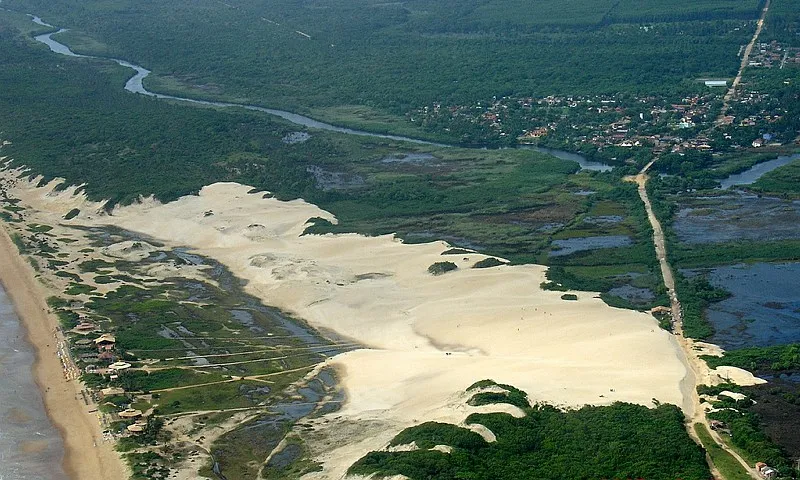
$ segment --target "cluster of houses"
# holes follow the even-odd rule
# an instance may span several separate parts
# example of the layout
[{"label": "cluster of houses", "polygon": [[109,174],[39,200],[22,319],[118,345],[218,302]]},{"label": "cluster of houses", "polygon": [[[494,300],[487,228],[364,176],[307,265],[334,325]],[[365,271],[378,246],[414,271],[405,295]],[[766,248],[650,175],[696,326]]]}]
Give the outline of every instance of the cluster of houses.
[{"label": "cluster of houses", "polygon": [[750,56],[749,65],[751,67],[777,68],[782,69],[787,65],[796,65],[800,64],[800,48],[786,47],[774,40],[770,42],[761,42],[756,44]]},{"label": "cluster of houses", "polygon": [[77,358],[85,365],[84,372],[105,375],[110,375],[110,379],[116,379],[119,373],[132,367],[128,362],[118,361],[115,349],[116,347],[116,339],[114,335],[110,333],[100,333],[100,335],[93,339],[88,338],[90,334],[97,333],[99,330],[95,324],[83,321],[73,329],[73,333],[77,333],[86,337],[76,341],[75,344],[81,351],[86,350],[85,352],[77,354]]},{"label": "cluster of houses", "polygon": [[[109,380],[116,380],[120,373],[132,367],[130,363],[119,360],[116,353],[116,338],[113,334],[101,331],[96,324],[83,320],[71,331],[83,337],[74,342],[78,349],[77,358],[84,366],[84,372],[107,376]],[[115,414],[118,419],[124,421],[134,421],[126,426],[126,431],[134,435],[143,433],[146,429],[147,422],[142,411],[128,408]],[[109,387],[98,390],[100,401],[112,397],[124,395],[126,390],[118,387]]]},{"label": "cluster of houses", "polygon": [[[711,149],[710,142],[705,138],[683,140],[684,136],[672,135],[668,132],[697,127],[698,122],[710,122],[710,106],[718,98],[718,94],[709,90],[706,94],[698,94],[682,98],[676,103],[662,104],[663,100],[652,96],[629,98],[610,96],[548,96],[540,98],[499,97],[488,103],[477,102],[473,105],[458,105],[446,107],[438,103],[423,107],[409,114],[411,121],[426,123],[437,123],[458,118],[493,130],[501,137],[514,134],[519,142],[525,144],[535,144],[555,132],[570,132],[573,140],[583,143],[590,143],[601,149],[610,146],[628,148],[643,146],[661,146],[661,151],[679,151],[690,148]],[[520,132],[518,125],[530,124]],[[728,84],[723,80],[719,84],[724,86]]]}]

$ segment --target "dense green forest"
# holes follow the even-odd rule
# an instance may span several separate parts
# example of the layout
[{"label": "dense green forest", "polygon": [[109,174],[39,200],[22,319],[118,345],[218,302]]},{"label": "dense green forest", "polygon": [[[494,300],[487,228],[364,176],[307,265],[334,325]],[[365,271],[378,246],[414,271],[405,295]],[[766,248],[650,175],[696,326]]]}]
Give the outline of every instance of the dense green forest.
[{"label": "dense green forest", "polygon": [[[683,415],[677,407],[665,405],[652,409],[630,404],[616,403],[605,407],[584,407],[578,410],[564,412],[550,406],[536,406],[525,409],[526,416],[519,419],[503,413],[469,415],[466,424],[482,424],[496,435],[496,442],[488,443],[479,435],[469,430],[452,425],[431,422],[412,427],[400,433],[391,444],[396,445],[415,442],[419,449],[405,452],[372,451],[349,469],[354,474],[404,475],[414,480],[456,480],[577,479],[644,478],[651,480],[705,480],[711,477],[702,450],[689,437],[683,425]],[[438,444],[453,447],[450,453],[433,450]]]},{"label": "dense green forest", "polygon": [[532,4],[515,0],[491,2],[418,0],[399,3],[329,0],[301,3],[278,0],[217,2],[212,0],[151,2],[58,0],[9,0],[3,4],[22,12],[34,12],[53,24],[73,29],[69,41],[78,50],[129,59],[154,71],[151,87],[198,96],[232,99],[308,112],[335,121],[353,123],[366,119],[340,107],[358,105],[372,108],[378,119],[374,128],[393,128],[391,119],[380,119],[383,114],[397,115],[437,102],[446,105],[469,104],[507,95],[526,96],[631,93],[650,95],[694,91],[699,77],[735,75],[738,64],[735,51],[749,38],[759,5],[757,1],[705,0],[687,3],[663,0],[642,5],[633,1],[547,0]]},{"label": "dense green forest", "polygon": [[729,351],[722,357],[705,357],[706,362],[712,367],[723,365],[730,365],[757,372],[771,372],[794,371],[800,370],[800,344],[791,344],[767,347],[747,348]]},{"label": "dense green forest", "polygon": [[[0,119],[0,132],[13,143],[4,147],[2,153],[48,178],[63,177],[67,184],[82,184],[90,198],[125,203],[148,194],[167,202],[216,181],[237,181],[270,191],[283,199],[303,198],[336,214],[339,225],[316,224],[310,231],[355,231],[371,234],[397,232],[411,242],[441,238],[520,261],[545,261],[554,228],[567,228],[559,238],[601,235],[609,231],[635,238],[635,246],[621,248],[614,263],[622,263],[637,271],[652,267],[652,255],[646,253],[649,233],[633,187],[620,185],[617,174],[576,172],[577,164],[527,150],[467,150],[405,144],[393,141],[314,131],[306,142],[286,142],[287,134],[297,131],[297,127],[263,114],[234,109],[218,110],[173,104],[128,93],[119,88],[130,71],[103,60],[61,58],[15,33],[11,26],[25,17],[6,14],[0,37],[2,62],[0,104],[7,114]],[[620,215],[624,221],[608,226],[584,222],[584,216]],[[597,193],[591,196],[575,194],[586,189]],[[636,250],[637,255],[625,254],[626,249]]]}]

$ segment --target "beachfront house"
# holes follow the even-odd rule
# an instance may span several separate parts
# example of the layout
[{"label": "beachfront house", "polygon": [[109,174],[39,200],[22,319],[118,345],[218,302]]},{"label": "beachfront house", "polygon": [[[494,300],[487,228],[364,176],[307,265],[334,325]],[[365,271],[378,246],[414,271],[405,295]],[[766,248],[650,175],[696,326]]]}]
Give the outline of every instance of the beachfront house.
[{"label": "beachfront house", "polygon": [[118,416],[123,419],[133,419],[141,417],[144,413],[139,410],[133,409],[127,409],[119,413]]},{"label": "beachfront house", "polygon": [[778,472],[774,469],[766,464],[762,462],[757,462],[755,468],[761,478],[768,480],[772,480],[778,477]]},{"label": "beachfront house", "polygon": [[125,393],[124,389],[116,387],[110,387],[108,388],[104,388],[100,390],[101,399],[113,396],[123,395]]},{"label": "beachfront house", "polygon": [[132,432],[130,433],[138,434],[143,433],[145,429],[145,425],[139,424],[141,423],[135,423],[126,427],[127,431]]},{"label": "beachfront house", "polygon": [[90,322],[83,321],[76,326],[73,331],[79,334],[87,334],[97,329],[96,325]]},{"label": "beachfront house", "polygon": [[116,342],[116,340],[114,336],[105,332],[104,334],[94,340],[95,346],[101,351],[109,350],[113,350]]},{"label": "beachfront house", "polygon": [[113,363],[108,366],[108,369],[115,372],[120,372],[128,369],[132,366],[131,364],[126,362],[119,361]]}]

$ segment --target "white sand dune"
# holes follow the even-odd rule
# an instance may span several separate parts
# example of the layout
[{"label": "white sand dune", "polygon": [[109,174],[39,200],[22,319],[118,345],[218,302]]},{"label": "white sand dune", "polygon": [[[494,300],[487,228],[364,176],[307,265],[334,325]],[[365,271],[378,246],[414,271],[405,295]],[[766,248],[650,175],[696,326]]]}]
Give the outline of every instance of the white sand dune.
[{"label": "white sand dune", "polygon": [[[431,420],[461,422],[473,409],[464,405],[464,388],[485,377],[526,390],[532,400],[573,407],[622,401],[651,405],[653,400],[685,406],[687,401],[680,387],[688,372],[676,341],[647,314],[609,307],[591,293],[577,292],[578,301],[561,300],[562,293],[540,290],[546,267],[533,265],[472,269],[468,267],[486,256],[475,254],[441,256],[449,246],[442,242],[417,245],[404,244],[391,236],[369,237],[354,235],[301,236],[309,217],[320,217],[336,221],[331,214],[303,201],[283,202],[248,193],[250,187],[221,182],[204,188],[198,196],[187,196],[164,206],[152,200],[114,210],[111,216],[97,213],[99,205],[84,201],[71,190],[51,194],[52,186],[22,189],[14,194],[58,222],[70,208],[81,208],[81,215],[66,223],[89,225],[113,225],[152,236],[167,244],[188,246],[198,253],[215,258],[248,282],[247,290],[267,303],[293,313],[316,327],[352,339],[368,348],[336,356],[328,361],[340,371],[347,400],[342,410],[317,423],[332,429],[354,422],[375,427],[358,430],[319,454],[326,468],[317,478],[340,478],[348,466],[368,451],[382,448],[397,432],[415,423]],[[435,277],[426,271],[433,262],[453,260],[460,269]]]}]

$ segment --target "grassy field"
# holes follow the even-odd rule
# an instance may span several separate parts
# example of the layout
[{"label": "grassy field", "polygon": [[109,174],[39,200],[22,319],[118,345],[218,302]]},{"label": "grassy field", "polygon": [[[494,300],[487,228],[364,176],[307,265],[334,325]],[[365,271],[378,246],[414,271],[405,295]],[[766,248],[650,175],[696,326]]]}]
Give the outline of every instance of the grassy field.
[{"label": "grassy field", "polygon": [[736,459],[723,449],[714,441],[705,425],[699,423],[694,425],[694,429],[715,466],[720,472],[726,480],[751,480],[750,476]]}]

